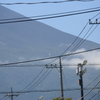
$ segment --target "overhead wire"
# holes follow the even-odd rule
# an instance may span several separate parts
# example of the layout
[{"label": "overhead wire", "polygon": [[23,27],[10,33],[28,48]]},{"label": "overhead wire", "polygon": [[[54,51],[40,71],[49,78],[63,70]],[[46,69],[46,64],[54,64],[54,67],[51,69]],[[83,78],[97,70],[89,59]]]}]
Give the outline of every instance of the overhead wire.
[{"label": "overhead wire", "polygon": [[[87,22],[86,24],[82,30],[79,34],[74,40],[68,47],[68,48],[61,53],[60,56],[67,52],[73,45],[77,40],[84,30],[88,24]],[[58,59],[56,59],[51,62],[52,63]]]},{"label": "overhead wire", "polygon": [[79,42],[76,46],[75,44],[75,47],[70,51],[73,52],[79,47],[80,47],[80,44],[81,46],[86,39],[84,39],[92,28],[94,26],[92,25],[89,30],[88,30],[84,36]]},{"label": "overhead wire", "polygon": [[[97,26],[92,30],[92,32],[90,32],[90,33],[85,39],[81,39],[79,43],[79,44],[76,45],[72,52],[73,52],[79,48],[87,39],[93,32],[94,31],[97,27],[99,25],[95,25]],[[91,25],[91,27],[88,32],[89,32],[91,28],[93,27]],[[85,37],[87,35],[86,33]]]},{"label": "overhead wire", "polygon": [[98,97],[93,100],[97,100],[100,99],[100,95],[98,95]]},{"label": "overhead wire", "polygon": [[21,90],[22,91],[29,87],[41,74],[45,68],[44,66],[43,68],[36,76],[28,85]]},{"label": "overhead wire", "polygon": [[100,16],[100,13],[98,13],[98,14],[91,18],[91,20],[98,16],[99,14]]},{"label": "overhead wire", "polygon": [[[51,90],[38,90],[24,91],[16,91],[14,92],[13,90],[13,93],[25,93],[38,92],[47,92],[60,91],[59,89],[55,89]],[[96,89],[100,89],[100,87],[96,87],[98,88],[94,87],[90,88],[92,87],[88,88],[87,87],[91,85],[89,84],[91,84],[100,77],[100,73],[96,78],[91,81],[88,85],[83,88],[84,89],[86,90],[90,89],[88,90],[93,89],[91,90]],[[80,91],[74,93],[74,94],[69,95],[66,97],[72,96],[80,92],[82,90],[75,88],[77,89],[64,89],[64,91],[78,90]],[[6,94],[10,92],[8,92],[0,92],[0,94]],[[100,81],[99,80],[99,82],[100,82]],[[99,83],[98,82],[98,84],[99,84]]]},{"label": "overhead wire", "polygon": [[89,86],[91,85],[89,84],[91,84],[100,77],[100,74],[87,85],[82,89],[81,89],[78,91],[70,95],[67,95],[67,97],[70,97],[78,93],[82,90],[85,89]]},{"label": "overhead wire", "polygon": [[98,18],[99,20],[100,18],[100,17]]},{"label": "overhead wire", "polygon": [[[8,20],[6,21],[12,20],[25,19],[31,19],[37,17],[41,17],[52,16],[62,14],[68,14],[78,12],[84,11],[87,10],[85,11],[95,9],[99,9],[100,7],[97,7],[93,8],[85,9],[73,11],[58,13],[51,14],[43,15],[34,16],[26,17],[20,17],[12,18],[0,19],[0,21],[5,21]],[[99,12],[98,16],[100,14]],[[98,15],[94,16],[95,17]],[[93,19],[93,18],[92,17],[92,19]]]},{"label": "overhead wire", "polygon": [[35,87],[36,87],[36,86],[35,85]]},{"label": "overhead wire", "polygon": [[[20,65],[10,65],[6,66],[8,65],[2,66],[0,66],[0,67],[4,67],[2,68],[7,67],[19,67],[17,68],[24,67],[22,68],[27,67],[41,67],[39,66],[44,67],[45,65],[45,68],[47,64],[38,65],[34,64],[30,65],[31,64],[27,65],[29,64],[23,65],[24,64]],[[84,66],[99,66],[100,64],[100,63],[89,63]],[[62,66],[77,66],[77,64],[73,64],[75,63],[71,64],[62,64]],[[55,64],[50,64],[52,65],[48,64],[48,66],[53,66],[55,67]],[[56,64],[56,66],[59,66],[59,65]],[[53,68],[54,67],[52,67],[52,68]],[[56,68],[57,68],[58,67],[56,67]]]},{"label": "overhead wire", "polygon": [[28,63],[33,62],[45,60],[56,58],[67,56],[76,55],[82,53],[91,52],[92,51],[99,50],[100,48],[93,48],[95,49],[86,50],[78,52],[76,52],[69,54],[58,56],[51,57],[38,59],[25,61],[18,62],[8,63],[4,64],[0,64],[0,66],[12,65],[24,63]]},{"label": "overhead wire", "polygon": [[[23,94],[26,93],[39,92],[53,92],[62,91],[59,89],[52,89],[46,90],[42,89],[44,90],[36,90],[24,91],[13,91],[13,93]],[[64,89],[64,91],[76,91],[74,90],[80,91],[80,88],[72,88],[74,89],[70,88],[68,89]],[[90,90],[94,88],[92,87],[90,87],[85,89],[83,90]],[[2,91],[4,92],[0,92],[0,94],[6,94],[11,92],[6,92]],[[100,87],[96,87],[93,89],[98,90],[100,89]]]},{"label": "overhead wire", "polygon": [[79,34],[71,44],[61,55],[62,55],[71,48],[69,47],[73,47],[72,46],[77,40],[82,33],[87,26],[88,24],[87,22],[86,24],[82,30]]},{"label": "overhead wire", "polygon": [[[21,94],[21,93],[30,93],[30,91],[32,92],[32,90],[29,89],[33,89],[37,86],[48,76],[52,70],[52,69],[47,73],[48,70],[31,87],[30,84],[29,85],[27,85],[27,87],[30,86],[27,90],[25,87],[24,89],[18,92],[19,93]],[[39,92],[44,92],[44,91],[39,91]],[[37,90],[35,92],[38,92]],[[25,91],[24,89],[26,89]],[[46,73],[47,73],[47,74]],[[45,75],[46,74],[46,75]]]},{"label": "overhead wire", "polygon": [[[40,75],[42,73],[45,67],[40,72],[27,86],[22,89],[22,90],[20,90],[18,93],[21,95],[23,95],[21,93],[26,93],[25,91],[30,91],[30,89],[32,89],[39,85],[50,73],[52,71],[52,69],[48,72],[48,70],[47,70],[42,75],[34,84],[32,84]],[[32,85],[31,84],[32,84]]]},{"label": "overhead wire", "polygon": [[[70,45],[68,49],[63,52],[62,55],[64,53],[71,47],[76,40],[78,40],[76,39],[80,36],[78,36],[75,40],[75,41],[74,40],[72,44],[72,45]],[[82,33],[78,34],[80,35]],[[82,32],[84,29],[83,27],[83,29]],[[86,23],[86,25],[87,25],[87,24]]]},{"label": "overhead wire", "polygon": [[[97,26],[92,30],[92,32],[86,37],[87,34],[89,33],[89,32],[92,29],[93,25],[90,28],[84,36],[79,42],[77,45],[75,45],[75,47],[71,51],[74,52],[77,48],[80,47],[81,44],[85,42],[86,39],[92,34],[92,32],[98,27]],[[90,19],[92,19],[99,15],[100,13],[99,13]],[[84,31],[84,29],[87,27],[83,28],[83,29],[81,33]],[[88,21],[86,25],[88,24]],[[85,38],[86,37],[86,38]],[[85,38],[85,39],[84,39]]]},{"label": "overhead wire", "polygon": [[[80,47],[80,45],[82,45],[88,37],[90,36],[94,30],[97,28],[98,25],[93,29],[92,32],[85,38],[86,35],[87,35],[88,32],[91,30],[92,27],[93,27],[93,25],[90,28],[86,34],[84,36],[79,42],[77,45],[75,45],[75,47],[69,53],[74,52],[78,47]],[[70,49],[68,50],[75,42],[77,40],[88,24],[88,22],[78,36],[75,39],[72,43],[61,55]],[[97,14],[96,16],[99,15]],[[64,60],[65,58],[63,59]],[[67,56],[67,57],[69,57]],[[84,38],[85,38],[85,39]],[[55,61],[55,60],[54,61]]]},{"label": "overhead wire", "polygon": [[[18,61],[17,65],[19,63]],[[28,62],[30,62],[29,60]],[[21,63],[23,63],[22,61]],[[14,62],[13,64],[15,64]],[[100,48],[99,47],[99,49],[100,49]],[[24,63],[25,63],[25,62],[24,61]],[[10,64],[11,64],[11,63],[10,62]],[[8,65],[8,64],[7,63],[7,65]],[[45,77],[44,76],[44,78],[45,78]],[[41,79],[41,81],[42,81],[42,80]],[[38,82],[38,84],[39,84],[39,83]]]},{"label": "overhead wire", "polygon": [[47,70],[40,78],[39,80],[38,78],[38,81],[32,85],[32,86],[27,89],[28,90],[33,89],[38,85],[49,75],[52,70],[53,69],[49,70],[49,72],[47,74],[48,68]]},{"label": "overhead wire", "polygon": [[[73,53],[75,50],[77,50],[86,40],[93,32],[97,28],[98,25],[100,25],[98,24],[98,25],[96,25],[96,27],[89,33],[90,30],[92,29],[93,25],[90,28],[84,36],[74,47],[69,53],[71,53],[72,52]],[[100,13],[96,15],[95,15],[95,17],[98,16]],[[91,18],[92,20],[94,17]],[[63,60],[66,59],[65,57]],[[83,32],[83,31],[82,32]],[[88,34],[89,33],[89,34]],[[88,35],[87,34],[88,34]],[[86,36],[87,36],[87,37]],[[86,37],[86,38],[85,37]],[[85,38],[85,39],[84,38]]]},{"label": "overhead wire", "polygon": [[[94,9],[96,8],[91,8],[89,9],[83,9],[86,10]],[[82,10],[77,10],[80,11],[84,11]],[[77,12],[75,11],[70,11],[73,12]],[[73,41],[72,45],[74,43]],[[98,8],[100,7],[95,7]],[[63,54],[65,51],[62,53]],[[5,20],[7,20],[6,18]],[[10,20],[9,18],[8,20]],[[44,16],[44,15],[43,14],[43,16]],[[26,18],[26,17],[25,16],[25,18]],[[16,18],[15,17],[15,19],[16,19]],[[19,18],[18,17],[18,19],[19,19]],[[1,23],[2,23],[2,22],[1,21]],[[5,23],[5,22],[4,21],[4,23]],[[66,51],[67,51],[67,50],[66,49]]]},{"label": "overhead wire", "polygon": [[97,94],[96,92],[89,100],[92,100]]},{"label": "overhead wire", "polygon": [[[57,91],[61,91],[59,90],[32,90],[34,91],[30,90],[32,91],[24,91],[20,92],[22,91],[14,92],[15,93],[25,93],[38,92],[50,92]],[[97,79],[100,75],[98,76],[89,84],[87,85],[89,85]],[[0,94],[4,94],[8,92],[0,92]],[[93,89],[99,89],[97,88],[90,88]],[[74,90],[73,88],[72,90]],[[64,91],[66,91],[65,89]],[[67,90],[68,92],[68,89]],[[76,90],[76,89],[75,88],[75,90]],[[78,90],[78,89],[77,88],[77,90]]]},{"label": "overhead wire", "polygon": [[54,3],[63,3],[73,1],[85,1],[83,2],[92,1],[94,0],[62,0],[64,1],[61,0],[59,1],[49,1],[37,2],[27,2],[29,3],[23,2],[11,3],[0,3],[0,5],[20,5],[24,4],[27,5],[25,4],[30,5],[37,4],[41,4]]},{"label": "overhead wire", "polygon": [[100,82],[100,81],[98,82],[97,82],[95,86],[88,92],[82,97],[77,100],[80,100],[85,97],[89,94],[91,94],[89,93],[93,91],[91,90],[95,90],[94,89]]},{"label": "overhead wire", "polygon": [[[88,33],[91,29],[93,27],[93,25],[90,28],[87,33],[84,36],[74,47],[71,51],[69,51],[67,54],[72,53],[82,45],[89,36],[92,34],[93,31],[97,28],[98,25],[93,29],[93,31],[87,36]],[[69,46],[61,55],[65,53],[73,46],[73,45],[78,39],[80,35],[82,34],[82,32],[84,31],[88,24],[88,22],[86,23],[86,25],[83,27],[82,31],[79,34]],[[97,14],[91,18],[92,19],[98,16],[100,13]],[[57,60],[57,59],[53,60],[51,63]],[[64,58],[63,58],[63,60],[66,59],[68,56]],[[87,37],[86,36],[87,36]],[[86,38],[85,37],[86,37]],[[85,39],[84,39],[85,38]]]},{"label": "overhead wire", "polygon": [[[28,19],[17,20],[7,21],[1,21],[0,24],[13,23],[21,22],[32,21],[39,20],[48,19],[62,17],[69,16],[81,14],[94,12],[99,11],[100,11],[100,7],[95,7],[97,8],[92,8],[83,10],[83,12],[81,9],[81,12],[74,11],[77,13],[62,14],[63,15],[56,14],[52,16],[44,15],[45,16],[49,16],[47,17],[41,17],[40,15],[40,18]],[[93,9],[95,10],[90,10]],[[89,11],[84,11],[87,10]],[[72,12],[73,12],[73,11],[72,10]]]},{"label": "overhead wire", "polygon": [[[87,31],[87,33],[84,35],[84,37],[79,41],[79,43],[76,45],[75,48],[72,49],[72,52],[74,52],[76,49],[80,47],[80,45],[82,45],[86,40],[93,32],[97,28],[98,25],[96,25],[96,27],[93,29],[92,32],[90,32],[90,34],[88,36],[87,35],[89,32],[92,29],[93,25],[91,26],[90,29]],[[86,36],[87,36],[87,37]],[[86,38],[85,37],[86,37]],[[85,38],[85,39],[84,39]]]}]

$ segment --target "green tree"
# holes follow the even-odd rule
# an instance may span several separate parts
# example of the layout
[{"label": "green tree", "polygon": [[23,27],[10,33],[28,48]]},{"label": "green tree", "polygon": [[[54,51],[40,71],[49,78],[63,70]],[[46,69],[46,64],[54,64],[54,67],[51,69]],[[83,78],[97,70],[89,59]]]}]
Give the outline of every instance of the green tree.
[{"label": "green tree", "polygon": [[60,100],[60,98],[56,97],[58,98],[54,98],[53,100]]}]

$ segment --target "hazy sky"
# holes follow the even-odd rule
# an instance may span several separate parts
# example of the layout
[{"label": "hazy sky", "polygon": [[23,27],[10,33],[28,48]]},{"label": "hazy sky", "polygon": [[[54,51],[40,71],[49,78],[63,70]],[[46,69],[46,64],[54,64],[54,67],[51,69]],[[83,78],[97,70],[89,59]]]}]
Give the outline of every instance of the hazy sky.
[{"label": "hazy sky", "polygon": [[[61,3],[57,3],[41,4],[25,5],[2,5],[9,8],[10,8],[10,9],[15,11],[28,17],[32,16],[43,15],[59,13],[73,11],[85,9],[91,8],[100,7],[100,0],[95,0],[87,2],[78,1],[74,1]],[[100,23],[100,19],[99,16],[100,18],[100,11],[96,12],[93,12],[91,13],[78,15],[70,16],[63,17],[50,19],[38,20],[41,21],[43,23],[47,24],[60,30],[77,36],[82,30],[90,18],[94,17],[95,15],[99,14],[99,15],[92,20],[94,22],[96,18],[99,18],[99,20]],[[98,26],[93,33],[89,32],[87,36],[91,33],[91,34],[88,38],[88,40],[94,41],[95,42],[100,43],[100,25],[98,25]],[[28,3],[30,2],[34,2],[51,1],[62,1],[60,0],[33,0],[35,1],[31,0],[0,0],[0,3],[10,3],[25,2],[23,3],[28,2]],[[91,26],[91,25],[88,24],[86,28],[83,32],[81,36],[79,37],[83,37],[87,32]],[[96,25],[94,25],[91,30],[92,31],[93,27],[94,29]]]}]

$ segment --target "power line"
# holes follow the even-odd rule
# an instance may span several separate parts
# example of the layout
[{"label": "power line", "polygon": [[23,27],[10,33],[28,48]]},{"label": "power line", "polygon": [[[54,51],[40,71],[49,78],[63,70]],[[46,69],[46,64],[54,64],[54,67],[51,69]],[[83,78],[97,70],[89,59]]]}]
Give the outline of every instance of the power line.
[{"label": "power line", "polygon": [[[53,89],[51,90],[33,90],[29,91],[17,92],[14,93],[25,93],[38,92],[53,92],[60,91],[60,89]],[[72,89],[65,89],[62,91],[68,91],[81,90],[79,88],[76,88]],[[87,90],[94,89],[91,87],[88,88],[84,90]],[[100,87],[95,87],[97,88],[93,88],[96,89],[100,89]]]},{"label": "power line", "polygon": [[48,72],[47,73],[48,70],[39,78],[37,82],[34,83],[36,84],[34,84],[26,90],[34,89],[37,85],[38,85],[49,75],[52,70],[52,69]]},{"label": "power line", "polygon": [[73,1],[81,1],[85,2],[90,1],[94,1],[92,0],[65,0],[61,1],[49,1],[37,2],[33,2],[27,3],[23,2],[11,3],[0,3],[0,5],[20,5],[25,4],[30,5],[37,4],[41,4],[54,3],[63,3]]},{"label": "power line", "polygon": [[[17,22],[35,21],[35,20],[51,19],[51,18],[65,17],[65,16],[72,16],[72,15],[84,14],[84,13],[91,13],[92,12],[100,11],[100,7],[97,7],[97,8],[91,8],[95,10],[84,11],[84,10],[80,12],[77,12],[75,11],[77,13],[63,14],[63,15],[56,14],[53,16],[44,15],[49,17],[41,17],[42,18],[26,19],[25,20],[23,19],[24,20],[4,21],[4,22],[0,22],[0,24],[6,24],[6,23],[17,23]],[[98,9],[97,9],[98,8]]]},{"label": "power line", "polygon": [[[19,91],[20,95],[22,95],[21,93],[24,93],[24,91],[29,91],[30,88],[32,88],[32,89],[34,88],[38,85],[50,74],[50,72],[53,70],[51,69],[49,72],[47,72],[48,70],[46,70],[46,72],[32,86],[30,86],[40,75],[42,73],[45,67],[40,72],[26,87]],[[27,92],[28,94],[29,92]],[[45,74],[46,74],[46,75]],[[29,86],[30,86],[30,87]],[[29,88],[28,87],[29,87]],[[28,88],[28,89],[27,89]],[[26,90],[25,90],[26,89]],[[26,92],[25,92],[26,93]]]},{"label": "power line", "polygon": [[93,91],[91,90],[94,90],[96,86],[100,83],[100,81],[98,82],[97,82],[95,86],[87,93],[82,97],[77,100],[81,100],[84,96],[85,97],[91,92]]},{"label": "power line", "polygon": [[[29,89],[33,87],[34,85],[32,85]],[[35,86],[35,87],[36,87],[37,86]]]},{"label": "power line", "polygon": [[[85,40],[83,40],[88,33],[92,27],[93,25],[91,27],[85,35],[80,41],[77,45],[76,43],[76,46],[68,53],[66,54],[69,54],[73,49],[73,53],[79,46],[80,48],[80,44],[81,46],[85,41],[92,33],[95,29],[96,29],[97,25],[92,32],[87,36]],[[84,26],[82,30],[79,34],[74,40],[71,44],[61,55],[62,55],[70,49],[77,40],[82,33],[84,31],[88,24],[88,21],[85,26]],[[99,15],[100,13],[98,13],[98,14],[91,18],[92,19]],[[51,63],[57,60],[56,58],[55,60],[51,62]],[[65,59],[64,57],[63,61]]]},{"label": "power line", "polygon": [[93,49],[82,51],[69,54],[65,55],[57,56],[47,58],[43,58],[39,59],[31,60],[19,62],[10,63],[4,64],[0,64],[0,66],[11,65],[24,63],[27,63],[39,61],[50,59],[57,58],[61,57],[74,55],[82,53],[90,52],[95,50],[99,50],[100,48],[97,48]]},{"label": "power line", "polygon": [[44,67],[33,80],[25,87],[20,91],[22,91],[29,87],[40,75],[43,71],[45,67]]},{"label": "power line", "polygon": [[[17,93],[20,94],[26,93],[39,92],[53,92],[60,91],[60,89],[52,89],[48,90],[37,90],[25,91],[20,92],[22,91],[13,91],[13,93]],[[64,89],[64,91],[71,91],[80,90],[80,88],[71,88],[67,89]],[[86,88],[85,90],[89,90],[94,88],[92,87],[88,87],[90,88]],[[8,92],[0,92],[0,94],[6,94],[10,92]],[[96,87],[93,89],[100,89],[100,87]]]},{"label": "power line", "polygon": [[[72,49],[73,50],[73,52],[78,48],[79,48],[93,32],[97,28],[98,25],[92,30],[92,32],[90,32],[90,34],[87,36],[87,35],[89,32],[92,29],[93,25],[90,27],[90,29],[87,31],[87,33],[84,35],[84,37],[80,40],[79,43]],[[99,15],[100,13],[95,16],[93,18],[90,19],[92,19],[98,15]],[[83,30],[82,31],[83,32]],[[86,36],[87,36],[87,37]],[[86,38],[85,38],[86,37]],[[84,38],[85,38],[85,39]]]},{"label": "power line", "polygon": [[[89,32],[92,29],[93,25],[90,28],[84,36],[84,37],[79,41],[79,43],[75,45],[74,48],[70,51],[69,53],[71,53],[71,51],[73,52],[79,48],[93,32],[97,28],[98,25],[90,33]],[[86,24],[86,26],[83,28],[83,30],[81,31],[81,34],[83,31],[85,29],[88,23]],[[91,18],[92,19],[99,15],[100,13]],[[79,35],[76,39],[72,44],[78,39]],[[65,57],[63,60],[66,59]],[[89,34],[88,34],[89,33]],[[80,35],[80,34],[79,34]],[[87,34],[88,34],[88,35]],[[86,36],[87,36],[87,37]],[[86,37],[86,38],[85,38]],[[85,39],[84,38],[85,38]],[[68,56],[67,56],[68,57]]]},{"label": "power line", "polygon": [[[88,10],[99,9],[100,7],[97,7],[93,8],[85,9],[73,11],[58,13],[52,14],[42,15],[36,16],[24,17],[11,18],[7,19],[0,19],[0,21],[4,21],[9,20],[7,21],[12,20],[25,19],[29,19],[37,17],[43,17],[56,15],[62,14],[66,14],[78,12],[84,11]],[[98,15],[100,14],[100,13],[98,14],[92,18],[90,19],[92,19]]]},{"label": "power line", "polygon": [[96,94],[92,96],[89,100],[91,100],[93,98],[98,94],[96,92]]},{"label": "power line", "polygon": [[[38,92],[52,92],[61,91],[58,89],[53,89],[51,90],[37,90],[25,91],[16,91],[12,93],[25,93]],[[94,88],[91,87],[87,88],[87,86],[88,86],[96,80],[96,79],[100,77],[100,75],[99,75],[93,80],[91,81],[93,82],[91,82],[84,88],[85,90],[96,89],[100,89],[100,87],[92,87]],[[71,95],[70,96],[74,95],[79,92],[80,92],[80,89],[76,88],[72,89],[64,89],[64,91],[70,91],[79,90],[79,91]],[[6,94],[10,92],[8,92],[0,92],[0,94]],[[68,96],[67,95],[67,97],[68,97]]]},{"label": "power line", "polygon": [[[91,18],[91,20],[97,16],[100,15],[100,13],[98,13],[98,14]],[[98,18],[97,17],[97,19],[98,19]]]},{"label": "power line", "polygon": [[[96,78],[92,80],[89,84],[84,87],[83,89],[86,89],[89,85],[90,87],[90,83],[91,84],[97,79],[100,77],[100,73]],[[70,97],[80,92],[82,90],[79,90],[79,91],[67,96],[68,97]]]},{"label": "power line", "polygon": [[[98,24],[92,31],[92,32],[90,32],[90,33],[85,39],[81,39],[79,43],[77,44],[73,50],[74,51],[82,45],[86,40],[93,32],[93,31],[97,28]],[[90,30],[92,27],[89,29],[88,33]],[[84,36],[85,37],[87,34]]]},{"label": "power line", "polygon": [[[4,66],[1,65],[0,67],[40,67],[46,66],[46,64],[40,65],[39,65],[31,64],[33,65],[27,64],[23,65],[4,65],[6,66],[2,65]],[[90,63],[92,64],[87,64],[84,66],[99,66],[100,64],[98,63],[99,64],[95,63]],[[62,64],[63,68],[65,66],[77,66],[77,64]],[[55,66],[55,64],[53,64],[49,65],[51,64],[47,65],[49,66],[53,65],[51,66]],[[57,64],[56,63],[56,65],[57,65]],[[44,68],[45,68],[46,67],[44,67]],[[52,67],[52,68],[53,68],[54,67]],[[56,68],[57,68],[57,67],[56,66]]]},{"label": "power line", "polygon": [[87,22],[85,26],[80,33],[75,39],[72,43],[61,55],[65,53],[65,52],[69,50],[69,48],[76,42],[74,41],[78,41],[77,40],[84,30],[88,24]]}]

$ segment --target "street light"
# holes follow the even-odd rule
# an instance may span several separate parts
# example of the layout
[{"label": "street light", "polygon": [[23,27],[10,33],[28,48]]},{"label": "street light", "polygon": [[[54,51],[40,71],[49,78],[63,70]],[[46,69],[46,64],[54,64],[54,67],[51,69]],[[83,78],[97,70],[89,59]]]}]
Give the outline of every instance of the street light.
[{"label": "street light", "polygon": [[42,96],[37,100],[43,100],[45,98]]},{"label": "street light", "polygon": [[84,60],[82,65],[80,62],[77,66],[78,66],[76,70],[76,73],[79,77],[80,75],[80,78],[78,82],[81,87],[81,95],[82,99],[80,100],[84,100],[83,95],[84,97],[83,88],[83,79],[82,75],[84,75],[86,71],[86,67],[84,70],[83,67],[85,64],[86,66],[87,60]]}]

